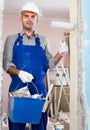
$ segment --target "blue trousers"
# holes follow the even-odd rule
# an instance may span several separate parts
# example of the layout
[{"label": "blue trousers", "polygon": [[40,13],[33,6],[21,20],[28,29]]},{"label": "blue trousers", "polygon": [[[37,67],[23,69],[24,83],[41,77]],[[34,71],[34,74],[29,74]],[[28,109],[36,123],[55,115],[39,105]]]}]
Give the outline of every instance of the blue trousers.
[{"label": "blue trousers", "polygon": [[[46,130],[47,122],[47,112],[43,113],[42,112],[42,117],[40,121],[40,124],[32,124],[31,127],[32,125],[32,130]],[[27,123],[14,123],[10,121],[12,120],[8,119],[9,125],[9,130],[25,130],[26,124]]]}]

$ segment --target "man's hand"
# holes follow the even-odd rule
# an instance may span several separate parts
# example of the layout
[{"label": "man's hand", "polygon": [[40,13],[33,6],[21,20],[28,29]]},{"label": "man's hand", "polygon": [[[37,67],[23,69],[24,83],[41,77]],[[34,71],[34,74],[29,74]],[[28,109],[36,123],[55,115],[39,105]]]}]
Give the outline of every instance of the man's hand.
[{"label": "man's hand", "polygon": [[59,43],[59,54],[63,55],[62,56],[68,52],[68,47],[65,41],[61,40]]},{"label": "man's hand", "polygon": [[18,75],[18,76],[22,81],[24,83],[28,82],[32,82],[33,78],[34,79],[33,75],[25,71],[23,71],[21,70]]}]

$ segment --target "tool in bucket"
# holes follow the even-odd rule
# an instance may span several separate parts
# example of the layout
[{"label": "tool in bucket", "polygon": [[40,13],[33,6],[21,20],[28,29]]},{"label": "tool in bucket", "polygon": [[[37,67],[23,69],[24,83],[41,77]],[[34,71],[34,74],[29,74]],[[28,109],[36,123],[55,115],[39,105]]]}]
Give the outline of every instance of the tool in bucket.
[{"label": "tool in bucket", "polygon": [[[22,82],[20,82],[15,89],[14,92],[9,92],[9,95],[15,97],[28,97],[37,98],[41,98],[42,96],[42,94],[39,94],[39,92],[36,85],[32,82],[30,83],[32,83],[34,88],[36,89],[37,93],[38,94],[33,94],[32,96],[28,88],[28,82],[26,86],[17,90],[17,89]],[[45,98],[43,99],[48,100],[49,96],[51,93],[54,87],[53,84],[52,84],[48,91],[48,92]],[[26,93],[25,94],[25,92],[26,92]]]},{"label": "tool in bucket", "polygon": [[17,90],[17,89],[22,82],[20,82],[17,86],[13,92],[9,92],[9,95],[13,97],[28,97],[37,98],[41,98],[42,96],[42,94],[39,94],[38,90],[36,86],[33,82],[30,83],[32,83],[34,88],[36,89],[37,93],[38,94],[33,94],[32,96],[28,88],[28,82],[26,86]]}]

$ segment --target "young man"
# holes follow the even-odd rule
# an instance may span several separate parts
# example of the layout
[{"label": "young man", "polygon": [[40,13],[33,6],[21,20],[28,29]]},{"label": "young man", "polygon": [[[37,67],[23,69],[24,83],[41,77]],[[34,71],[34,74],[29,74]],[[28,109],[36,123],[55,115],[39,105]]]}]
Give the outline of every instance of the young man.
[{"label": "young man", "polygon": [[[40,14],[39,8],[33,3],[32,2],[28,2],[22,7],[21,12],[20,20],[21,20],[23,28],[23,31],[17,34],[13,35],[7,37],[4,49],[3,58],[3,67],[6,72],[11,75],[12,80],[9,88],[9,92],[13,92],[16,88],[17,85],[21,82],[21,83],[18,87],[18,89],[24,87],[27,82],[28,82],[28,87],[30,91],[31,94],[36,94],[37,92],[31,83],[33,80],[33,82],[37,87],[39,94],[43,94],[43,97],[45,97],[47,93],[46,87],[44,82],[44,78],[46,74],[48,68],[54,68],[55,66],[59,61],[62,57],[61,53],[63,52],[67,52],[68,50],[66,43],[59,47],[59,52],[53,57],[50,51],[49,43],[47,39],[45,37],[35,33],[35,27],[38,21],[38,17]],[[32,130],[46,130],[47,120],[47,112],[45,112],[44,114],[43,112],[40,122],[40,124],[32,124]],[[9,118],[9,130],[25,130],[25,123],[13,123]]]}]

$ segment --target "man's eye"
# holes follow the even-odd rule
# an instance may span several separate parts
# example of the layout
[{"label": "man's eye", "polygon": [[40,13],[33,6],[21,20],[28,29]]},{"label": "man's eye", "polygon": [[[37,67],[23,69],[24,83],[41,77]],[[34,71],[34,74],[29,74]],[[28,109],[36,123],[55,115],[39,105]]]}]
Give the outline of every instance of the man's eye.
[{"label": "man's eye", "polygon": [[36,15],[32,15],[31,18],[34,19],[36,18]]},{"label": "man's eye", "polygon": [[25,18],[30,17],[28,15],[24,15]]},{"label": "man's eye", "polygon": [[34,19],[38,16],[37,15],[33,15],[31,16],[27,15],[23,15],[25,19],[26,18],[30,18]]}]

